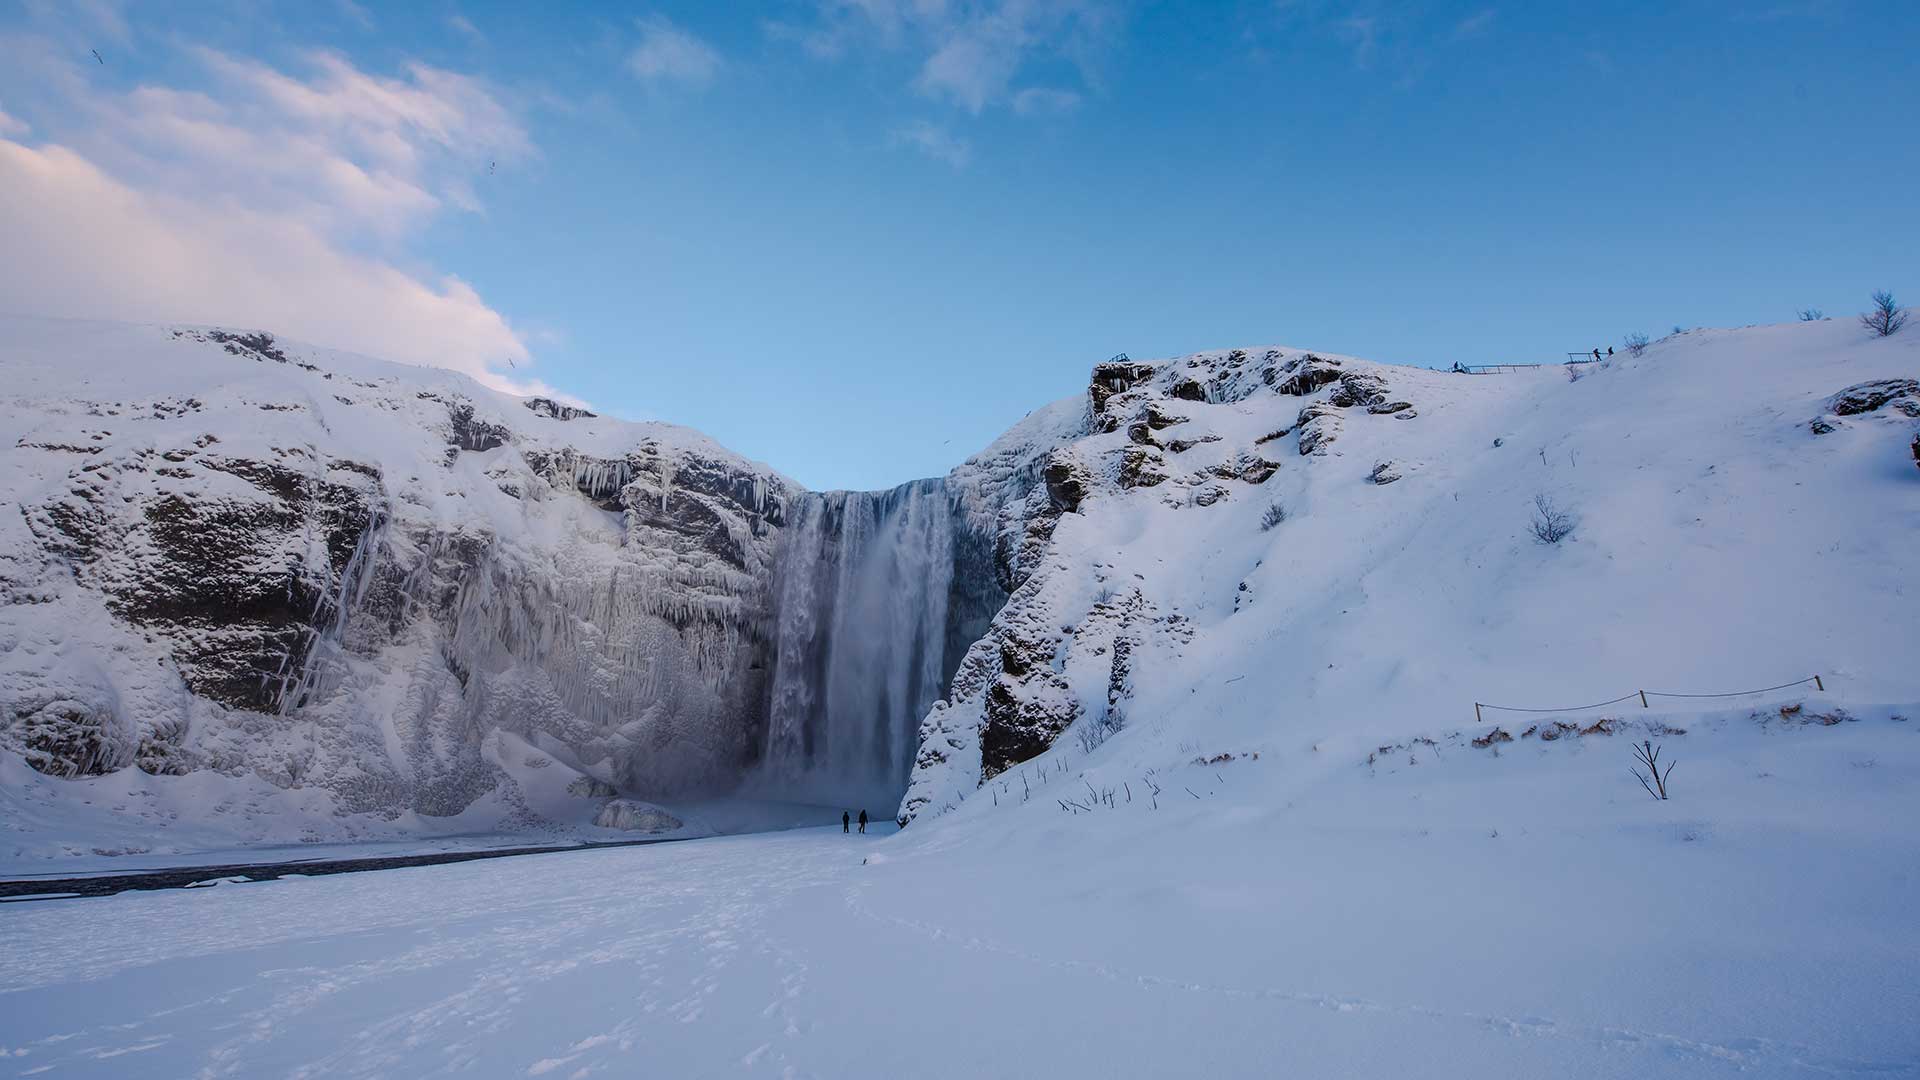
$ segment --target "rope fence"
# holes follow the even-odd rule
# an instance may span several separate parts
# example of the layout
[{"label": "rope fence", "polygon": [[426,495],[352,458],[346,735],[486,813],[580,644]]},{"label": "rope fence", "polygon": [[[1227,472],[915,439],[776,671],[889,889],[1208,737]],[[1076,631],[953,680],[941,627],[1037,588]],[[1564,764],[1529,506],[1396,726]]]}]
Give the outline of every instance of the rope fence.
[{"label": "rope fence", "polygon": [[1483,710],[1490,710],[1534,714],[1569,713],[1601,708],[1638,698],[1643,708],[1651,708],[1648,699],[1652,697],[1695,699],[1725,698],[1771,692],[1812,683],[1820,693],[1825,691],[1822,677],[1816,674],[1793,682],[1753,690],[1719,693],[1690,693],[1637,690],[1608,701],[1588,705],[1546,709],[1513,707],[1475,702],[1476,722],[1484,722]]}]

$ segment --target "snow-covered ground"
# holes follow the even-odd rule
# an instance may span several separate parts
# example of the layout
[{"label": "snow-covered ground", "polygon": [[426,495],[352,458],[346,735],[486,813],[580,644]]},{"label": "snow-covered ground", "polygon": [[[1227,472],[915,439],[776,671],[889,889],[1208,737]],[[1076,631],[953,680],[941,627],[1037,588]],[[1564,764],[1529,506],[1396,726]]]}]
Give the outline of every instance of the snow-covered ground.
[{"label": "snow-covered ground", "polygon": [[[1276,736],[1264,753],[1210,766],[1163,760],[1154,776],[1057,770],[1024,803],[983,800],[901,834],[844,837],[837,828],[0,908],[0,1075],[93,1076],[1385,1076],[1920,1076],[1920,836],[1920,722],[1908,708],[1853,709],[1854,720],[1825,725],[1819,697],[1799,711],[1667,716],[1674,799],[1652,801],[1627,774],[1626,732],[1477,749],[1420,748],[1416,765]],[[1133,801],[1076,814],[1054,803],[1088,784],[1130,783]]]}]

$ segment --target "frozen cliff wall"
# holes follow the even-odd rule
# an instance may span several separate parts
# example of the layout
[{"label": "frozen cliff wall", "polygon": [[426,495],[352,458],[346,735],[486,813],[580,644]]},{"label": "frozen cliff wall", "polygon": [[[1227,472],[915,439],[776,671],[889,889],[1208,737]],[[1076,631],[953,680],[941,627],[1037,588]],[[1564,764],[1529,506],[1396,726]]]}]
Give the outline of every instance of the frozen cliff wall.
[{"label": "frozen cliff wall", "polygon": [[0,447],[0,491],[17,511],[0,517],[0,746],[49,776],[84,777],[137,768],[156,775],[209,775],[322,794],[331,813],[454,815],[491,800],[511,818],[537,816],[512,779],[523,758],[577,778],[573,791],[661,798],[724,792],[748,778],[761,794],[870,801],[877,811],[899,797],[915,752],[918,722],[1005,596],[996,548],[1001,502],[1023,489],[1016,460],[972,480],[926,480],[881,493],[812,493],[684,428],[614,421],[549,399],[499,396],[458,376],[289,344],[260,333],[12,319],[0,326],[7,444]]}]

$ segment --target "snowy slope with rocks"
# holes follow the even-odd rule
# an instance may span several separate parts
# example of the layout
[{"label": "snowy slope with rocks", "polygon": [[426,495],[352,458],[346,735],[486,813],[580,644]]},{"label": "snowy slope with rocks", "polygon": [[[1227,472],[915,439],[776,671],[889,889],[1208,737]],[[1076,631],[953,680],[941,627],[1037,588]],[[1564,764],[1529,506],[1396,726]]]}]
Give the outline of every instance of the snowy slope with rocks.
[{"label": "snowy slope with rocks", "polygon": [[[1052,451],[1026,517],[1031,571],[957,672],[951,697],[930,711],[904,818],[950,809],[1073,730],[1083,748],[1125,729],[1128,751],[1193,743],[1210,753],[1301,741],[1393,743],[1475,725],[1474,702],[1552,709],[1609,700],[1639,689],[1693,693],[1756,689],[1821,675],[1829,690],[1863,702],[1920,700],[1911,658],[1920,642],[1920,566],[1911,553],[1920,528],[1920,337],[1868,340],[1850,323],[1810,323],[1682,333],[1602,364],[1473,377],[1272,348],[1206,353],[1169,363],[1100,365],[1087,400],[1090,433]],[[1558,545],[1535,540],[1536,494],[1558,506],[1575,530]],[[1487,722],[1525,731],[1527,714],[1486,712]]]}]

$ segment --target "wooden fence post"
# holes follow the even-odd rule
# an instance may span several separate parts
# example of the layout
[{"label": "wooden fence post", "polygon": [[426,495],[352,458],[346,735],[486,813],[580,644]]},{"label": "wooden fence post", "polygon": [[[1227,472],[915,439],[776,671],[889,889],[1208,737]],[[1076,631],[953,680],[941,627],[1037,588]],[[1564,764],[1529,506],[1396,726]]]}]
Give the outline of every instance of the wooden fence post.
[{"label": "wooden fence post", "polygon": [[1824,692],[1824,686],[1819,675],[1817,673],[1814,677],[1814,681],[1816,682],[1816,687],[1820,692]]},{"label": "wooden fence post", "polygon": [[1649,708],[1644,689],[1639,691],[1638,691],[1642,704],[1643,708]]},{"label": "wooden fence post", "polygon": [[1476,722],[1479,723],[1484,722],[1481,710],[1481,703],[1475,702],[1476,718]]}]

